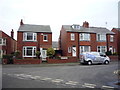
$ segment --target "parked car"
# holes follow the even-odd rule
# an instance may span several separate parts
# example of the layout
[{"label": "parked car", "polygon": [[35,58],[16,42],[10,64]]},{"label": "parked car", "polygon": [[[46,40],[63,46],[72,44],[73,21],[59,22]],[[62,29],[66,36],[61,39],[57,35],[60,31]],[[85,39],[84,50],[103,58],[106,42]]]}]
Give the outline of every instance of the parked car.
[{"label": "parked car", "polygon": [[80,55],[80,63],[83,64],[89,64],[87,65],[96,64],[109,64],[110,60],[110,59],[105,53],[95,52],[85,52],[81,54]]}]

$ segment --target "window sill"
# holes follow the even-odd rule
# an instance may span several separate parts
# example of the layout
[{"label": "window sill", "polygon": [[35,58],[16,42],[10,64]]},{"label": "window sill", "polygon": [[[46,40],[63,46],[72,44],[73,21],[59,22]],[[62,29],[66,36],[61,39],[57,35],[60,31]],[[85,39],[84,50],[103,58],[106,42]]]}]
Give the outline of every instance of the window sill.
[{"label": "window sill", "polygon": [[22,41],[25,42],[38,42],[36,41]]},{"label": "window sill", "polygon": [[35,56],[22,56],[25,57],[37,57]]}]

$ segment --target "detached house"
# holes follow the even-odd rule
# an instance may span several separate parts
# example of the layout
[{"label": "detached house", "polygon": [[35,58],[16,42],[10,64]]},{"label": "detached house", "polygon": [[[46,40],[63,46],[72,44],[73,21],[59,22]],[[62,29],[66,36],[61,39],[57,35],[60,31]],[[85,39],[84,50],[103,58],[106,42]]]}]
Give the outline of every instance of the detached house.
[{"label": "detached house", "polygon": [[21,57],[26,58],[32,58],[36,57],[36,51],[40,51],[41,53],[40,58],[41,56],[42,60],[46,60],[47,52],[46,52],[48,48],[51,48],[52,46],[52,34],[51,29],[49,25],[36,25],[28,24],[24,24],[22,20],[21,19],[19,30],[18,28],[17,37],[18,43],[17,48],[21,53]]},{"label": "detached house", "polygon": [[0,31],[0,57],[1,59],[3,55],[10,54],[16,51],[17,49],[17,42],[14,38],[14,32],[12,28],[11,35],[12,36],[7,35],[6,33],[1,30]]},{"label": "detached house", "polygon": [[89,23],[85,21],[84,23],[83,21],[83,26],[77,25],[79,24],[67,25],[62,25],[62,27],[60,33],[59,42],[59,46],[63,53],[61,54],[64,56],[71,56],[80,58],[79,57],[80,53],[85,52],[93,51],[104,52],[111,50],[114,52],[116,51],[116,47],[115,49],[113,42],[114,44],[114,35],[115,33],[105,28],[99,27],[89,27]]}]

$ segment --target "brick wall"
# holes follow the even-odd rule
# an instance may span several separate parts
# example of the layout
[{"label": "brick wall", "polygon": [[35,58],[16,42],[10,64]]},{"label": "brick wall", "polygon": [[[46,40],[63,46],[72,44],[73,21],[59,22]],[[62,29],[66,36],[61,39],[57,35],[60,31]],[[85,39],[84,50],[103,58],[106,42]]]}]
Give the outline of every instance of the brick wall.
[{"label": "brick wall", "polygon": [[47,63],[67,63],[78,62],[79,60],[77,58],[73,57],[66,59],[55,59],[47,58]]},{"label": "brick wall", "polygon": [[42,62],[42,60],[38,59],[14,59],[14,64],[41,64]]}]

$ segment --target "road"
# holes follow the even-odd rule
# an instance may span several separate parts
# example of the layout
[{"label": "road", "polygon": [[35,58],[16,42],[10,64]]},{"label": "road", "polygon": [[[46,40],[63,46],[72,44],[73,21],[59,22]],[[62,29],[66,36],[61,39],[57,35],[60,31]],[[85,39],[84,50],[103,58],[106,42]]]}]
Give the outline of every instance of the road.
[{"label": "road", "polygon": [[43,66],[37,65],[3,65],[2,70],[2,87],[5,88],[104,88],[118,88],[118,86],[114,84],[117,80],[118,81],[117,75],[114,74],[117,69],[118,71],[118,62],[112,62],[108,65],[90,65],[92,66],[86,65],[79,65],[79,64],[68,66],[70,65],[52,66],[47,66],[41,65]]}]

